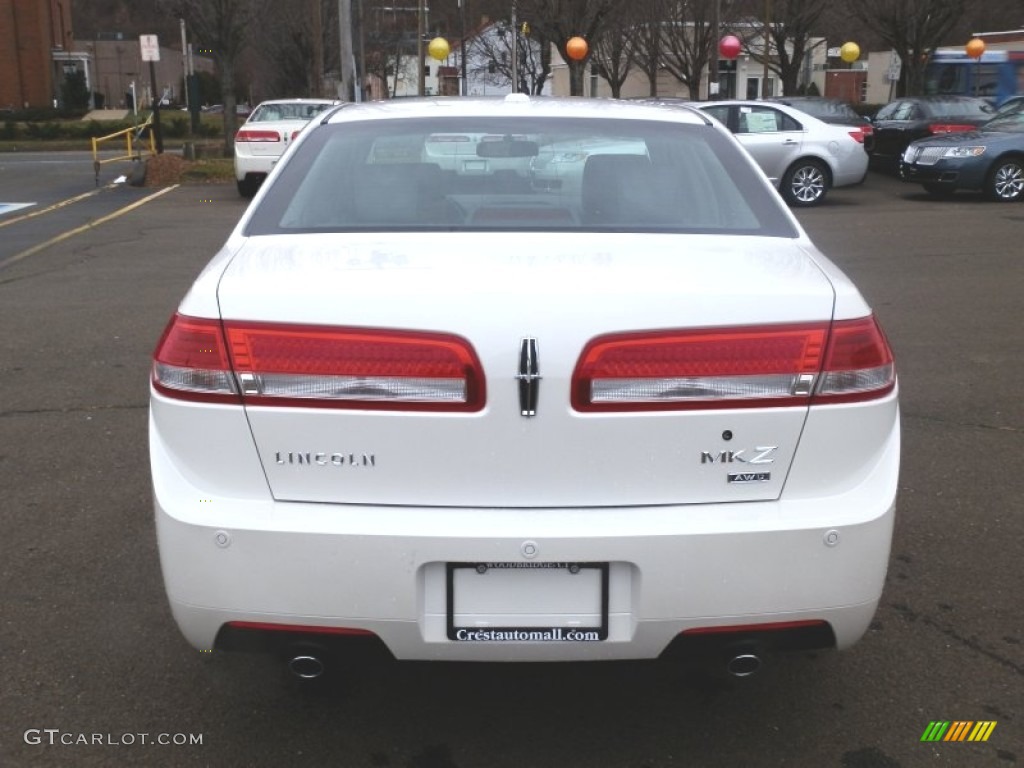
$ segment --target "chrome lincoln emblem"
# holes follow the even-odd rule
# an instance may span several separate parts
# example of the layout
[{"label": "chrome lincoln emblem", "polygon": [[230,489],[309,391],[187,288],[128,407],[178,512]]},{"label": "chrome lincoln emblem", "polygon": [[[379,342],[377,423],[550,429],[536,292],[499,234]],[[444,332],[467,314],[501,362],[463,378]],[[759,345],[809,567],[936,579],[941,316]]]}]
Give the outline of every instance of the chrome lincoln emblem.
[{"label": "chrome lincoln emblem", "polygon": [[519,383],[519,396],[521,415],[525,417],[535,417],[539,393],[539,385],[541,377],[539,372],[537,339],[530,337],[521,339],[518,372],[515,377]]}]

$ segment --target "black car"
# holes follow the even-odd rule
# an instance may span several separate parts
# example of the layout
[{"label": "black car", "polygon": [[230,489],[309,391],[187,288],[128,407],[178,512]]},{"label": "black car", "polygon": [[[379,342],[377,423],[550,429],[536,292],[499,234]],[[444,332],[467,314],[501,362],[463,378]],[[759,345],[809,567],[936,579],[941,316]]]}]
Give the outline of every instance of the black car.
[{"label": "black car", "polygon": [[936,136],[912,142],[903,155],[900,166],[901,178],[906,181],[920,183],[928,193],[937,196],[947,196],[958,190],[981,190],[991,201],[1006,202],[1024,200],[1024,103],[1002,111],[976,131]]},{"label": "black car", "polygon": [[912,141],[934,135],[971,131],[993,117],[993,108],[986,100],[973,97],[946,95],[942,96],[900,98],[884,106],[874,117],[874,139],[869,152],[873,166],[895,170],[904,151]]}]

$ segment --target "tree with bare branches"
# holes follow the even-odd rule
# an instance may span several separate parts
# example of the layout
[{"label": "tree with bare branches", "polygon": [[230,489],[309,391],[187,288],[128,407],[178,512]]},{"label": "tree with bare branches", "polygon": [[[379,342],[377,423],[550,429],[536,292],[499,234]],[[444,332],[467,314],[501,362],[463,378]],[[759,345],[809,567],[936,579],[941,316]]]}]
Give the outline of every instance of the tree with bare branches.
[{"label": "tree with bare branches", "polygon": [[593,50],[582,60],[574,60],[567,54],[566,45],[569,39],[575,36],[581,36],[592,46],[613,14],[617,13],[628,4],[629,0],[518,0],[519,17],[529,20],[530,27],[542,38],[555,44],[564,60],[568,65],[570,77],[570,94],[576,96],[583,95],[584,72]]},{"label": "tree with bare branches", "polygon": [[677,0],[660,0],[660,15],[663,20],[664,52],[662,66],[688,88],[690,99],[699,99],[701,81],[712,55],[717,55],[713,21],[716,0],[690,0],[684,3]]},{"label": "tree with bare branches", "polygon": [[616,15],[609,23],[605,25],[592,43],[591,58],[592,67],[610,86],[612,98],[620,98],[622,88],[635,64],[633,46],[634,38],[633,34],[634,24],[632,14],[624,12]]},{"label": "tree with bare branches", "polygon": [[630,31],[632,56],[636,67],[646,74],[649,84],[649,95],[655,98],[658,94],[658,74],[662,67],[662,61],[664,54],[664,45],[660,12],[661,0],[638,0],[630,6],[630,17],[632,24]]},{"label": "tree with bare branches", "polygon": [[940,45],[960,20],[965,8],[965,0],[859,0],[848,5],[847,10],[850,16],[871,30],[900,57],[902,64],[897,90],[898,95],[916,95],[923,92],[925,68],[931,52]]},{"label": "tree with bare branches", "polygon": [[225,157],[233,156],[234,137],[237,125],[235,85],[236,63],[248,41],[254,23],[261,15],[267,0],[165,0],[165,4],[170,10],[186,20],[200,48],[209,50],[209,55],[215,59],[224,98],[223,124],[224,142],[223,152]]}]

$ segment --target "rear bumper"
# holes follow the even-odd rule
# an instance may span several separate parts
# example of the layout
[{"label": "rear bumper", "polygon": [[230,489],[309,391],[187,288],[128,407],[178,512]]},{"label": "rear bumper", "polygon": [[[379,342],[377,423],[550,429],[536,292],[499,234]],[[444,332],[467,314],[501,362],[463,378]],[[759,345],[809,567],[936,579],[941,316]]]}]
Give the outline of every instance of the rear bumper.
[{"label": "rear bumper", "polygon": [[281,154],[265,155],[254,155],[246,148],[241,148],[236,145],[234,164],[236,181],[243,181],[248,176],[254,175],[264,177],[269,174],[280,159]]},{"label": "rear bumper", "polygon": [[[896,436],[872,483],[875,503],[866,505],[863,486],[829,499],[650,508],[529,510],[397,508],[215,499],[202,510],[202,523],[194,512],[202,493],[173,472],[158,444],[153,447],[157,531],[163,574],[173,614],[187,640],[200,651],[214,648],[222,628],[230,622],[349,628],[373,632],[396,658],[462,661],[533,661],[658,658],[686,629],[814,620],[826,620],[840,649],[851,645],[866,631],[879,600],[887,567],[894,515]],[[608,639],[598,642],[460,642],[447,639],[446,562],[523,562],[526,541],[536,545],[536,561],[609,562]]]}]

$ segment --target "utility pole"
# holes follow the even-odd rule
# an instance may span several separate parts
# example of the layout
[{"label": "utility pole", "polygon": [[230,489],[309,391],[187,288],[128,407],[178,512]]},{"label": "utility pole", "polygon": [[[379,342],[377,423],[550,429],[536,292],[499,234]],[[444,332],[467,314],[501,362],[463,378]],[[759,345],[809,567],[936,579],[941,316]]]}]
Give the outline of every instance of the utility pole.
[{"label": "utility pole", "polygon": [[719,42],[721,37],[720,28],[721,24],[720,17],[720,12],[721,0],[715,0],[713,9],[711,57],[709,73],[709,77],[708,96],[709,100],[719,99],[719,81],[720,77],[719,66]]},{"label": "utility pole", "polygon": [[466,37],[465,0],[458,0],[461,30],[460,58],[461,74],[461,82],[460,95],[464,96],[468,95],[467,67],[466,54]]},{"label": "utility pole", "polygon": [[339,0],[338,6],[339,10],[340,43],[339,50],[339,61],[341,76],[340,98],[346,101],[352,101],[355,85],[352,29],[352,9],[351,0]]},{"label": "utility pole", "polygon": [[763,32],[763,64],[762,91],[762,98],[766,99],[771,96],[768,83],[769,67],[770,36],[771,14],[771,0],[765,0],[765,14]]},{"label": "utility pole", "polygon": [[512,0],[512,12],[511,19],[512,33],[511,54],[512,64],[511,68],[512,82],[512,93],[518,93],[519,87],[518,58],[518,31],[517,4],[516,0]]},{"label": "utility pole", "polygon": [[418,78],[418,88],[417,92],[420,97],[425,96],[425,76],[424,47],[425,25],[425,0],[418,0],[417,19],[417,56]]},{"label": "utility pole", "polygon": [[322,78],[324,67],[323,26],[321,0],[310,0],[311,4],[312,28],[312,68],[310,84],[311,96],[320,99],[323,95],[323,83]]},{"label": "utility pole", "polygon": [[180,21],[181,46],[183,73],[183,87],[185,98],[185,103],[187,109],[190,105],[190,98],[188,90],[188,60],[187,51],[186,24],[183,18]]}]

